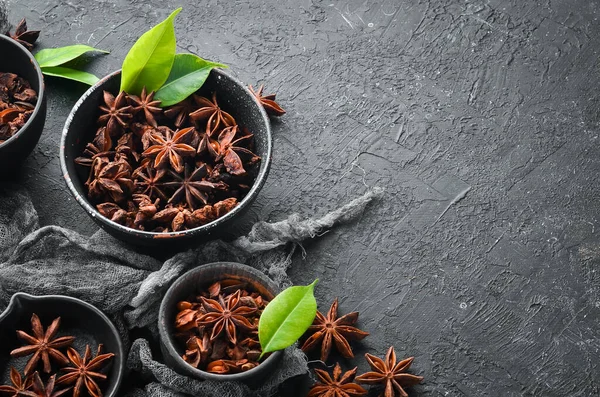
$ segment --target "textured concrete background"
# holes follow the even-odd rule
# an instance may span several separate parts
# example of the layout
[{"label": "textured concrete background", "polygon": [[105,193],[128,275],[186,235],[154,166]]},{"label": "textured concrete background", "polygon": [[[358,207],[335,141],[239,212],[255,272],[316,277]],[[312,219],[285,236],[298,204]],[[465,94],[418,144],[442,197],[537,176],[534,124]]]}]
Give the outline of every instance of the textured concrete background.
[{"label": "textured concrete background", "polygon": [[[342,312],[360,310],[360,326],[372,333],[356,350],[358,358],[343,365],[368,369],[362,353],[382,354],[392,344],[401,356],[414,355],[413,373],[425,376],[425,382],[411,390],[413,396],[596,396],[600,394],[600,281],[599,200],[600,61],[599,2],[584,0],[536,1],[351,0],[104,1],[8,0],[12,23],[25,16],[32,27],[43,29],[39,48],[84,43],[112,51],[110,55],[95,58],[88,69],[101,76],[117,69],[135,38],[181,4],[185,8],[177,18],[178,49],[231,65],[230,71],[246,83],[266,83],[269,92],[276,91],[287,114],[275,127],[275,155],[270,177],[239,232],[256,220],[279,220],[292,212],[321,213],[363,192],[369,185],[386,187],[386,198],[368,210],[356,224],[340,228],[306,247],[306,257],[296,257],[291,277],[299,284],[321,278],[317,292],[322,311],[338,296]],[[43,138],[20,177],[34,197],[43,224],[57,224],[91,234],[96,228],[69,195],[59,170],[58,141],[68,111],[85,88],[77,84],[48,80],[49,114]]]}]

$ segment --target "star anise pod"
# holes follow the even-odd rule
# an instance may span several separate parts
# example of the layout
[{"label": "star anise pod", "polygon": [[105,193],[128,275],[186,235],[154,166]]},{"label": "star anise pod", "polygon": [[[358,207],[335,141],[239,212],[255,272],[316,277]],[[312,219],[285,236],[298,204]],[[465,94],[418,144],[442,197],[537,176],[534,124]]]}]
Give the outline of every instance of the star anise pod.
[{"label": "star anise pod", "polygon": [[38,397],[58,397],[70,391],[71,391],[72,387],[56,391],[55,390],[55,382],[56,374],[52,375],[48,380],[47,384],[45,386],[41,379],[38,372],[35,372],[33,376],[33,392],[29,395],[28,393],[27,396]]},{"label": "star anise pod", "polygon": [[326,362],[331,350],[332,344],[334,344],[339,352],[346,358],[350,358],[355,357],[347,340],[361,340],[370,334],[353,326],[358,319],[359,312],[353,312],[338,318],[338,299],[336,298],[329,310],[326,317],[318,310],[313,325],[311,325],[306,333],[314,333],[304,343],[301,348],[304,352],[312,350],[321,342],[321,360]]},{"label": "star anise pod", "polygon": [[178,128],[180,128],[186,124],[188,120],[189,114],[193,112],[197,109],[190,97],[170,107],[164,111],[165,116],[171,119],[174,119],[173,124]]},{"label": "star anise pod", "polygon": [[95,158],[100,157],[109,157],[115,154],[112,150],[111,152],[113,141],[105,126],[98,129],[98,130],[93,141],[87,144],[82,156],[78,157],[74,160],[77,164],[88,167],[90,168]]},{"label": "star anise pod", "polygon": [[158,106],[162,102],[158,100],[153,100],[155,92],[147,93],[145,85],[141,93],[140,97],[134,95],[130,95],[129,98],[133,105],[132,110],[134,114],[141,112],[143,112],[147,123],[152,126],[156,128],[157,127],[157,123],[155,118],[155,114],[162,114],[162,109]]},{"label": "star anise pod", "polygon": [[333,371],[333,377],[331,377],[327,371],[316,369],[315,372],[319,380],[310,390],[307,397],[353,397],[366,395],[368,393],[363,387],[353,382],[358,368],[345,372],[342,377],[342,370],[340,365],[337,362]]},{"label": "star anise pod", "polygon": [[159,198],[165,202],[167,201],[167,197],[163,190],[163,182],[161,181],[167,172],[165,169],[156,169],[152,166],[150,161],[147,161],[146,164],[135,170],[132,176],[136,179],[134,183],[135,184],[136,192],[147,195],[152,198],[155,197]]},{"label": "star anise pod", "polygon": [[263,91],[264,87],[262,84],[256,92],[250,84],[249,89],[252,93],[258,100],[261,104],[267,113],[267,114],[275,116],[281,116],[286,113],[284,109],[282,109],[280,105],[275,101],[277,94],[263,95]]},{"label": "star anise pod", "polygon": [[186,346],[186,350],[183,359],[188,363],[196,368],[203,362],[207,360],[210,354],[211,349],[211,345],[208,333],[204,333],[202,337],[193,336],[187,341]]},{"label": "star anise pod", "polygon": [[213,327],[210,340],[214,340],[224,331],[229,341],[233,344],[237,344],[237,327],[246,331],[255,330],[254,326],[246,317],[256,312],[256,308],[247,307],[240,304],[240,290],[228,297],[225,301],[221,295],[218,300],[201,297],[202,303],[207,313],[198,318],[197,322],[199,326]]},{"label": "star anise pod", "polygon": [[170,206],[156,213],[151,219],[152,221],[157,222],[164,225],[168,224],[171,226],[171,230],[176,231],[183,230],[190,225],[190,220],[192,215],[190,211],[183,205],[177,206]]},{"label": "star anise pod", "polygon": [[10,353],[12,357],[23,357],[33,354],[26,365],[24,372],[25,376],[29,376],[33,371],[41,359],[43,366],[44,372],[51,373],[51,358],[61,365],[65,365],[69,362],[66,356],[57,349],[71,345],[75,338],[71,336],[66,336],[55,338],[60,325],[60,317],[56,318],[45,332],[38,316],[33,313],[31,321],[33,336],[30,335],[20,330],[17,331],[18,338],[30,345],[15,349]]},{"label": "star anise pod", "polygon": [[165,182],[162,186],[177,188],[168,202],[175,203],[182,201],[183,196],[191,211],[195,210],[197,207],[196,203],[200,201],[203,205],[207,204],[208,197],[206,192],[210,192],[216,189],[224,189],[228,186],[221,182],[215,183],[202,180],[207,174],[207,168],[204,164],[197,168],[192,172],[190,166],[186,164],[183,178],[169,169],[169,173],[175,180],[171,182]]},{"label": "star anise pod", "polygon": [[184,168],[183,163],[183,157],[195,155],[196,149],[188,144],[192,138],[194,133],[194,128],[191,127],[174,132],[169,129],[165,129],[165,134],[151,133],[149,137],[153,144],[141,154],[146,157],[155,157],[154,168],[164,168],[169,162],[174,170],[179,173],[183,172]]},{"label": "star anise pod", "polygon": [[251,134],[235,139],[238,131],[238,125],[226,128],[220,133],[218,140],[219,144],[219,156],[223,158],[223,162],[228,172],[233,175],[242,175],[246,173],[246,171],[243,166],[243,163],[239,155],[240,154],[250,157],[251,162],[256,162],[260,158],[248,149],[240,145],[240,142],[251,139],[254,136]]},{"label": "star anise pod", "polygon": [[128,212],[120,207],[120,206],[114,203],[110,202],[105,202],[107,203],[102,203],[97,205],[96,207],[100,214],[114,222],[125,225],[128,216]]},{"label": "star anise pod", "polygon": [[[114,162],[101,163],[98,167],[92,166],[92,170],[94,177],[88,185],[89,193],[90,198],[100,199],[105,195],[109,195],[116,203],[124,200],[126,193],[133,191],[134,184],[131,178],[131,169],[129,165],[126,161],[112,161]],[[100,161],[98,157],[95,161]]]},{"label": "star anise pod", "polygon": [[32,384],[32,380],[30,376],[23,379],[20,373],[13,367],[11,367],[10,374],[10,379],[13,386],[5,385],[0,386],[0,393],[5,393],[10,395],[10,397],[23,397],[32,395],[30,389]]},{"label": "star anise pod", "polygon": [[372,385],[379,384],[384,384],[385,388],[379,397],[395,397],[397,395],[401,397],[409,397],[403,388],[415,385],[422,381],[423,377],[406,373],[415,358],[412,357],[396,362],[396,354],[392,345],[386,354],[385,361],[380,358],[367,353],[365,356],[368,362],[371,367],[372,371],[359,376],[355,379],[360,383]]},{"label": "star anise pod", "polygon": [[231,115],[220,108],[217,102],[216,92],[214,92],[211,100],[201,96],[193,95],[193,98],[199,108],[193,112],[189,114],[190,119],[197,123],[206,120],[208,125],[209,130],[213,133],[220,128],[232,126],[236,125],[236,121]]},{"label": "star anise pod", "polygon": [[106,126],[108,133],[112,136],[116,136],[122,128],[126,128],[128,124],[127,121],[132,118],[132,112],[133,108],[127,103],[127,96],[125,92],[121,91],[116,98],[109,91],[103,91],[105,106],[100,106],[101,111],[105,113],[98,118],[98,122],[102,125]]},{"label": "star anise pod", "polygon": [[6,35],[17,41],[31,51],[35,43],[39,36],[40,31],[32,31],[28,30],[27,24],[25,18],[23,18],[16,27],[14,35],[9,33],[11,32],[7,32]]},{"label": "star anise pod", "polygon": [[79,354],[75,349],[69,347],[67,354],[72,365],[61,370],[67,373],[57,380],[57,384],[62,385],[75,385],[73,391],[73,397],[79,397],[84,387],[87,389],[87,393],[93,397],[102,397],[101,390],[96,381],[99,380],[106,380],[107,376],[99,372],[115,355],[111,353],[102,354],[103,345],[99,344],[96,356],[92,359],[91,349],[87,344],[83,358]]}]

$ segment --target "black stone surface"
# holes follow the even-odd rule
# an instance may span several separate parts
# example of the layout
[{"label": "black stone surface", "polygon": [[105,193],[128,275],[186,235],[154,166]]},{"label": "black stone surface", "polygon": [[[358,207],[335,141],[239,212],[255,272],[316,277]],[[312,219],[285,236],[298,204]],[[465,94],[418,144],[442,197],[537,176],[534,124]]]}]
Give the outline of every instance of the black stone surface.
[{"label": "black stone surface", "polygon": [[[101,76],[117,69],[135,38],[181,4],[185,10],[177,17],[179,49],[231,65],[230,72],[249,84],[266,83],[268,92],[276,92],[288,114],[274,125],[275,155],[271,173],[262,192],[239,228],[241,234],[255,220],[279,220],[292,212],[321,214],[373,186],[386,187],[387,195],[355,224],[342,227],[305,246],[306,256],[296,256],[291,276],[298,284],[321,278],[316,295],[323,311],[337,295],[342,312],[361,311],[359,324],[372,335],[356,346],[357,358],[342,365],[367,370],[363,352],[381,355],[393,344],[400,356],[416,356],[412,371],[425,377],[425,382],[409,391],[412,396],[592,396],[600,394],[600,284],[599,197],[600,65],[598,61],[600,4],[596,1],[404,0],[124,1],[8,0],[12,23],[26,16],[31,27],[43,29],[39,48],[84,43],[112,51],[110,55],[93,58],[88,69]],[[79,84],[48,79],[48,117],[43,138],[18,179],[32,194],[43,224],[57,224],[90,234],[97,229],[69,195],[59,170],[58,145],[61,129],[71,106],[86,88]]]}]

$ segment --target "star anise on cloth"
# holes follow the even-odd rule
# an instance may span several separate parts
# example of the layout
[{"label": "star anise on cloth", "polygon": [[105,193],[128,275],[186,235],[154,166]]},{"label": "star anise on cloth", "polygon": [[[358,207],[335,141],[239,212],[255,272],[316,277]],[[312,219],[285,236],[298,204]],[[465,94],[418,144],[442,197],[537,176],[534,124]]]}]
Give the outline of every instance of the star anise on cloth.
[{"label": "star anise on cloth", "polygon": [[33,313],[31,321],[33,336],[30,335],[20,330],[17,331],[17,337],[28,344],[28,345],[15,349],[10,353],[12,357],[22,357],[32,355],[27,364],[24,371],[25,376],[31,375],[41,359],[44,372],[51,373],[51,358],[59,364],[64,365],[68,363],[67,357],[57,349],[66,347],[71,345],[75,338],[72,336],[64,336],[56,338],[60,324],[60,317],[56,318],[45,331],[38,316]]},{"label": "star anise on cloth", "polygon": [[101,397],[102,393],[97,381],[107,380],[107,376],[100,372],[109,362],[115,355],[111,353],[102,354],[103,345],[99,344],[96,356],[92,359],[92,354],[89,346],[87,344],[83,358],[80,355],[76,350],[69,348],[67,353],[72,366],[61,369],[66,373],[57,380],[57,384],[62,385],[74,385],[73,393],[73,397],[79,397],[84,387],[89,395],[93,397]]},{"label": "star anise on cloth", "polygon": [[207,176],[207,166],[203,164],[192,172],[190,165],[185,166],[184,176],[182,177],[169,169],[169,173],[174,180],[170,182],[164,182],[162,186],[169,187],[174,187],[177,189],[169,200],[169,203],[182,201],[183,198],[192,211],[199,207],[195,204],[198,202],[202,203],[202,206],[206,205],[208,201],[207,193],[217,189],[226,189],[227,185],[222,182],[214,183],[202,179]]},{"label": "star anise on cloth", "polygon": [[27,392],[28,394],[23,394],[23,396],[32,397],[58,397],[66,393],[71,391],[72,387],[60,390],[55,391],[55,384],[56,374],[51,376],[48,380],[47,384],[45,386],[37,371],[33,376],[33,385],[32,383],[33,391],[31,392]]},{"label": "star anise on cloth", "polygon": [[16,27],[14,35],[9,32],[6,32],[6,35],[17,41],[31,51],[35,43],[39,36],[40,31],[34,31],[28,30],[27,24],[25,18],[23,18]]},{"label": "star anise on cloth", "polygon": [[212,96],[212,100],[197,95],[193,95],[193,98],[199,108],[193,112],[189,114],[190,119],[196,123],[207,120],[208,130],[212,133],[220,128],[232,126],[236,125],[236,121],[231,115],[220,108],[217,101],[216,92],[214,92]]},{"label": "star anise on cloth", "polygon": [[201,301],[207,313],[198,318],[197,322],[199,326],[204,326],[212,329],[210,340],[215,340],[224,331],[228,339],[234,346],[237,342],[237,327],[247,331],[257,328],[246,318],[256,312],[256,308],[240,305],[240,289],[236,292],[225,299],[221,296],[216,300],[202,297]]},{"label": "star anise on cloth", "polygon": [[194,133],[194,128],[190,127],[173,133],[170,129],[166,129],[165,134],[153,133],[149,137],[153,145],[143,152],[143,157],[154,157],[154,168],[163,168],[169,163],[174,170],[179,173],[183,172],[184,168],[183,161],[183,157],[196,155],[196,149],[188,144]]},{"label": "star anise on cloth", "polygon": [[29,390],[32,385],[32,380],[30,376],[23,379],[21,375],[18,370],[11,366],[10,374],[10,378],[12,386],[8,385],[4,385],[0,386],[0,392],[4,395],[10,395],[10,397],[15,397],[28,396],[30,392]]},{"label": "star anise on cloth", "polygon": [[263,95],[263,90],[265,86],[261,85],[256,92],[250,84],[249,89],[252,93],[258,100],[266,111],[268,115],[277,116],[281,116],[286,113],[284,109],[275,101],[276,97],[276,94]]},{"label": "star anise on cloth", "polygon": [[145,86],[142,90],[140,97],[134,95],[130,95],[129,98],[132,104],[132,112],[135,114],[139,113],[143,113],[145,119],[148,124],[156,128],[158,126],[154,115],[159,115],[162,113],[162,109],[159,106],[161,102],[157,100],[153,100],[155,92],[147,93]]},{"label": "star anise on cloth", "polygon": [[116,98],[109,91],[104,91],[103,95],[105,104],[105,106],[100,106],[100,109],[104,114],[99,117],[98,121],[102,126],[106,126],[108,133],[112,136],[116,136],[122,129],[127,127],[127,121],[133,117],[132,112],[133,108],[128,104],[127,97],[124,91],[120,92]]},{"label": "star anise on cloth", "polygon": [[380,358],[367,353],[365,356],[371,367],[372,371],[356,377],[357,382],[371,385],[384,384],[385,388],[379,397],[409,397],[403,387],[407,387],[415,385],[422,381],[423,377],[406,373],[415,358],[412,357],[396,362],[396,354],[392,345],[386,354],[385,361]]},{"label": "star anise on cloth", "polygon": [[223,158],[223,162],[228,172],[233,175],[241,175],[246,174],[240,154],[249,158],[249,163],[251,164],[257,162],[260,158],[247,148],[239,145],[240,142],[251,139],[254,135],[250,134],[235,139],[238,132],[238,125],[226,128],[220,133],[218,140],[219,144],[219,156]]},{"label": "star anise on cloth", "polygon": [[367,392],[363,387],[353,382],[358,368],[345,372],[342,376],[342,370],[340,365],[337,362],[333,371],[333,377],[326,371],[318,369],[314,369],[319,380],[310,390],[307,397],[356,397],[365,395]]},{"label": "star anise on cloth", "polygon": [[338,318],[338,299],[336,298],[325,317],[319,310],[312,325],[308,329],[307,334],[313,333],[304,343],[301,348],[305,352],[312,350],[321,342],[321,360],[326,361],[334,344],[343,357],[348,358],[355,357],[348,341],[351,340],[361,340],[370,334],[352,326],[357,322],[359,313],[355,311]]}]

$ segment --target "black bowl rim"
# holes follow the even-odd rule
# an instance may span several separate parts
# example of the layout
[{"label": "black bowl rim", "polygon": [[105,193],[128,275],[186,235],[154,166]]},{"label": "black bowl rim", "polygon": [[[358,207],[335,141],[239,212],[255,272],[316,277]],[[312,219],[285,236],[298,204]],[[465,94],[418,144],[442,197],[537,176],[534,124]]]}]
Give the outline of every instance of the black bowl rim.
[{"label": "black bowl rim", "polygon": [[124,376],[125,366],[125,356],[123,343],[118,331],[110,319],[100,310],[91,304],[80,299],[63,295],[33,295],[22,292],[18,292],[13,294],[7,307],[0,315],[0,323],[8,316],[10,315],[16,305],[16,302],[20,299],[32,301],[42,301],[52,299],[72,302],[78,305],[83,306],[89,309],[97,315],[106,323],[116,339],[118,352],[114,352],[117,356],[118,375],[115,381],[114,394],[105,396],[108,397],[115,396],[121,385]]},{"label": "black bowl rim", "polygon": [[277,292],[278,287],[268,276],[254,268],[244,264],[233,262],[222,261],[209,263],[198,266],[186,272],[177,278],[167,291],[162,300],[159,311],[158,320],[159,335],[163,344],[167,349],[169,354],[176,359],[178,364],[187,368],[188,372],[196,374],[198,378],[207,380],[228,381],[242,381],[245,379],[250,378],[261,370],[260,366],[279,359],[283,352],[282,350],[273,352],[258,366],[247,371],[235,374],[216,374],[200,370],[191,366],[180,357],[167,334],[166,323],[165,319],[166,315],[167,305],[175,292],[185,280],[192,274],[208,271],[211,267],[218,268],[224,265],[231,265],[240,269],[248,273],[260,283]]},{"label": "black bowl rim", "polygon": [[41,69],[33,54],[22,45],[13,39],[0,33],[0,40],[3,40],[19,48],[19,50],[27,55],[36,72],[39,83],[39,89],[37,95],[38,97],[36,105],[33,112],[26,123],[11,137],[2,143],[0,143],[0,149],[7,146],[20,138],[34,121],[42,106],[45,94],[45,83]]},{"label": "black bowl rim", "polygon": [[79,109],[82,104],[93,92],[101,87],[105,82],[121,73],[120,69],[104,77],[84,93],[74,106],[66,120],[62,133],[60,147],[60,162],[62,171],[68,187],[76,200],[90,216],[98,220],[108,227],[116,229],[124,233],[147,239],[176,239],[182,237],[188,238],[211,230],[233,218],[247,206],[256,196],[266,181],[272,157],[272,137],[270,121],[264,109],[258,100],[245,85],[237,79],[221,70],[216,68],[212,71],[230,80],[242,88],[256,105],[260,112],[266,128],[267,154],[262,157],[261,168],[250,190],[234,209],[223,216],[207,224],[195,228],[177,232],[152,232],[133,229],[115,222],[103,216],[91,205],[87,199],[78,192],[73,183],[67,167],[66,150],[66,141],[75,112]]}]

